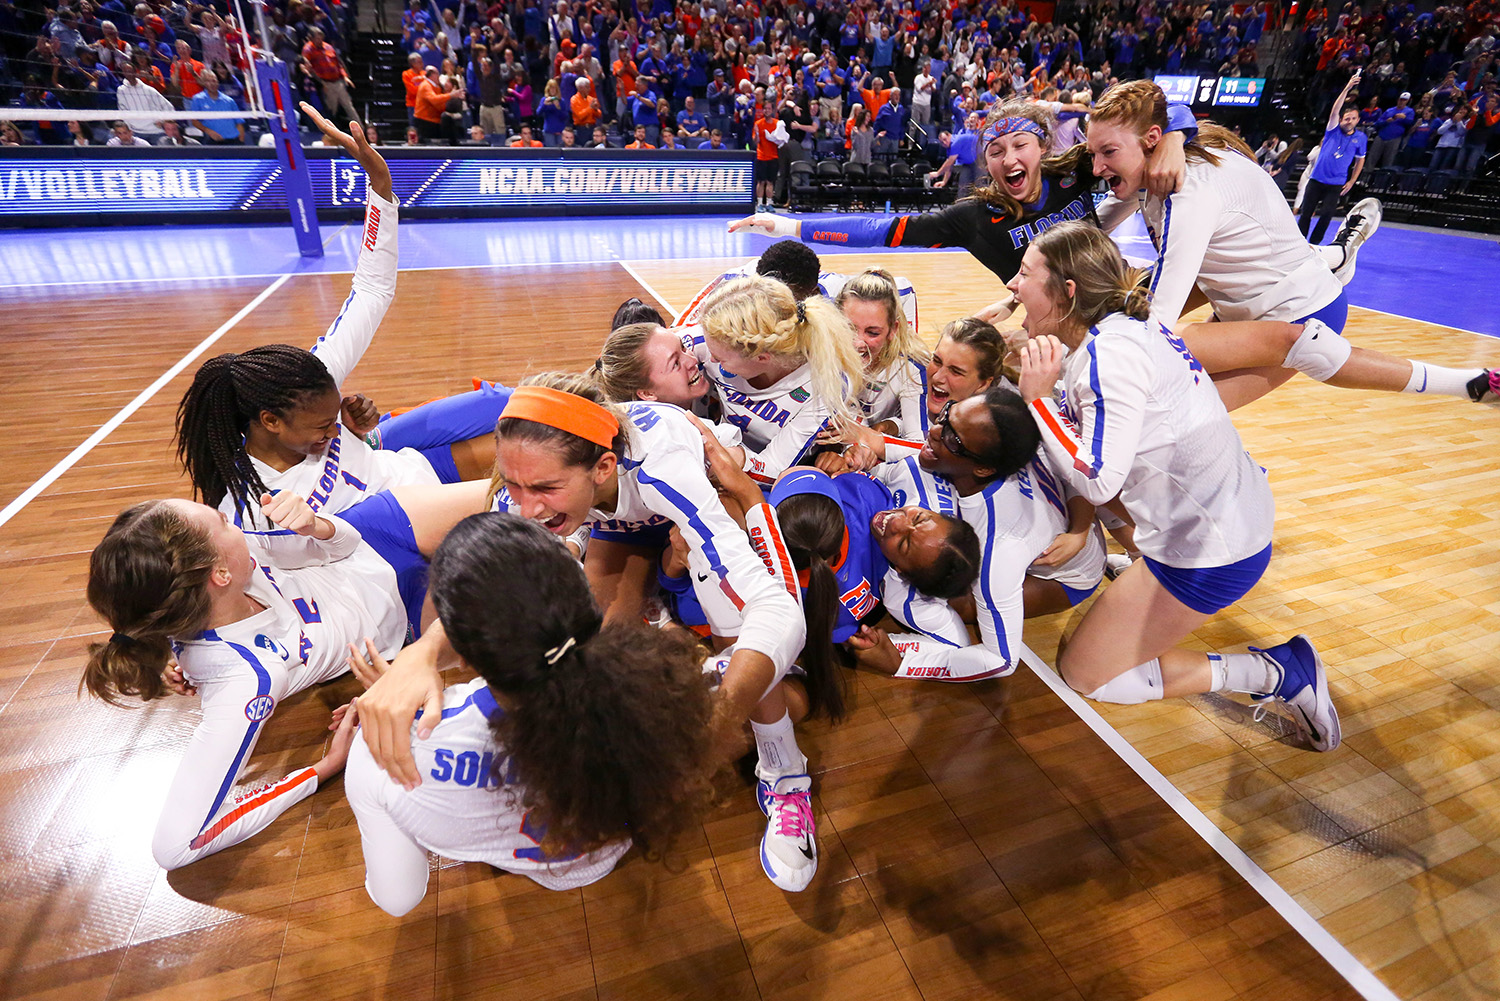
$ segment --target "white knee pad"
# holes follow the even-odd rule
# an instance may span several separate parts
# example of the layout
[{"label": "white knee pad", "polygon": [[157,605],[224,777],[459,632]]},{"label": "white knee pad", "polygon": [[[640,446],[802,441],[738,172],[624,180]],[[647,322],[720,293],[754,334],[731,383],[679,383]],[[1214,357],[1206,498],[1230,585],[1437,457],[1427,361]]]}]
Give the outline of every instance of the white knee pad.
[{"label": "white knee pad", "polygon": [[1320,320],[1310,319],[1304,322],[1304,330],[1287,355],[1283,363],[1284,367],[1293,369],[1321,382],[1327,382],[1348,360],[1352,352],[1352,344]]},{"label": "white knee pad", "polygon": [[1085,696],[1091,700],[1126,705],[1138,704],[1163,698],[1163,683],[1159,660],[1154,658],[1125,672]]}]

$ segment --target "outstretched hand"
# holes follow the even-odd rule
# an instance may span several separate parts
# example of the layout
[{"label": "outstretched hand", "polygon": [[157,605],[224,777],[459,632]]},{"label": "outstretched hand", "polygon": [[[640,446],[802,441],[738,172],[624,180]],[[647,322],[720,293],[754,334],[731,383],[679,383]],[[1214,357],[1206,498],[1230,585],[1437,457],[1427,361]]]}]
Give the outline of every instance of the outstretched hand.
[{"label": "outstretched hand", "polygon": [[328,144],[339,147],[361,164],[368,178],[371,189],[383,198],[393,200],[393,190],[390,170],[383,158],[368,142],[364,131],[359,122],[350,120],[350,132],[344,132],[307,102],[302,102],[299,106],[322,132]]},{"label": "outstretched hand", "polygon": [[374,402],[362,394],[351,394],[343,397],[341,401],[341,409],[344,425],[357,435],[362,438],[379,425],[380,416],[379,409]]}]

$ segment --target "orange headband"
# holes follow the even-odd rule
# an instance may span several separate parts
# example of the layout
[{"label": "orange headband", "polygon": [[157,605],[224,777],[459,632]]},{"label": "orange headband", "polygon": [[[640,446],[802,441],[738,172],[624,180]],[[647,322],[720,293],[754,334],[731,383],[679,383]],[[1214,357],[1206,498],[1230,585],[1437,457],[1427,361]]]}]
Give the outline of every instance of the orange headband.
[{"label": "orange headband", "polygon": [[540,386],[523,386],[514,390],[501,415],[501,419],[513,418],[531,421],[560,429],[610,450],[620,427],[617,419],[605,408],[580,396]]}]

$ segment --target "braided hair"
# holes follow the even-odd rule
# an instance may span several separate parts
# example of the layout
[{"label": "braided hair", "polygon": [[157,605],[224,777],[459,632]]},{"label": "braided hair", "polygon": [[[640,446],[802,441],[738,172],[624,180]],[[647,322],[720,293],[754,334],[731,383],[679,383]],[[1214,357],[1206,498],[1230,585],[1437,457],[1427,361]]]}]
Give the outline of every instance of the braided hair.
[{"label": "braided hair", "polygon": [[177,455],[202,502],[217,508],[226,494],[232,496],[237,509],[246,509],[267,490],[244,447],[249,426],[265,411],[284,419],[309,397],[338,390],[324,363],[306,349],[283,344],[259,346],[241,354],[227,353],[208,360],[199,368],[178,407],[176,418]]}]

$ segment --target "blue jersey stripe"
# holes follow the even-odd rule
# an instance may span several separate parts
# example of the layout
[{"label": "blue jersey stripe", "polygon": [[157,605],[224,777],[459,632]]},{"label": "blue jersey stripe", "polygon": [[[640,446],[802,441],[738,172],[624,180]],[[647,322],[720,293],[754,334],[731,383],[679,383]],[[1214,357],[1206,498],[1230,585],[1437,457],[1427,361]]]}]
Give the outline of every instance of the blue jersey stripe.
[{"label": "blue jersey stripe", "polygon": [[1091,478],[1096,477],[1102,469],[1103,461],[1102,456],[1105,416],[1098,368],[1097,347],[1097,331],[1096,336],[1090,340],[1087,349],[1090,360],[1089,376],[1091,389],[1094,395],[1094,417],[1091,449],[1092,453],[1089,474]]},{"label": "blue jersey stripe", "polygon": [[920,506],[929,510],[933,510],[929,502],[921,474],[921,470],[915,457],[908,457],[905,461],[913,478],[916,488]]},{"label": "blue jersey stripe", "polygon": [[1154,295],[1158,284],[1164,272],[1164,261],[1167,251],[1170,229],[1172,204],[1170,194],[1164,201],[1163,228],[1157,246],[1158,256],[1149,291]]},{"label": "blue jersey stripe", "polygon": [[921,431],[924,439],[929,430],[929,420],[926,402],[929,388],[926,367],[914,361],[911,364],[916,368],[921,388],[921,405],[919,409]]},{"label": "blue jersey stripe", "polygon": [[320,346],[327,340],[336,335],[338,328],[355,298],[357,293],[357,288],[351,288],[350,292],[342,306],[338,315],[326,334],[319,337],[317,341],[310,350],[310,353],[316,354]]},{"label": "blue jersey stripe", "polygon": [[676,510],[670,517],[680,526],[685,521],[702,541],[702,551],[711,568],[722,578],[727,578],[727,570],[714,544],[713,535],[698,513],[698,509],[679,492],[665,482],[642,471],[637,474],[639,484],[655,487]]},{"label": "blue jersey stripe", "polygon": [[908,593],[903,604],[905,624],[919,633],[929,638],[958,649],[958,644],[942,636],[930,632],[917,625],[913,618],[912,607],[916,594],[916,589],[910,586],[908,581]]},{"label": "blue jersey stripe", "polygon": [[[264,719],[257,721],[251,721],[222,784],[200,829],[200,833],[210,827],[239,774],[249,750]],[[271,678],[256,656],[243,646],[229,641],[222,641],[250,665],[257,678],[257,698],[270,696]],[[202,640],[221,641],[215,632],[208,630],[201,634]]]},{"label": "blue jersey stripe", "polygon": [[[994,532],[986,533],[980,576],[981,593],[989,608],[1001,654],[1009,664],[1012,660],[1003,621],[998,612],[991,585],[991,567],[993,562]],[[993,493],[987,491],[984,495],[989,525],[995,525],[996,519]]]}]

